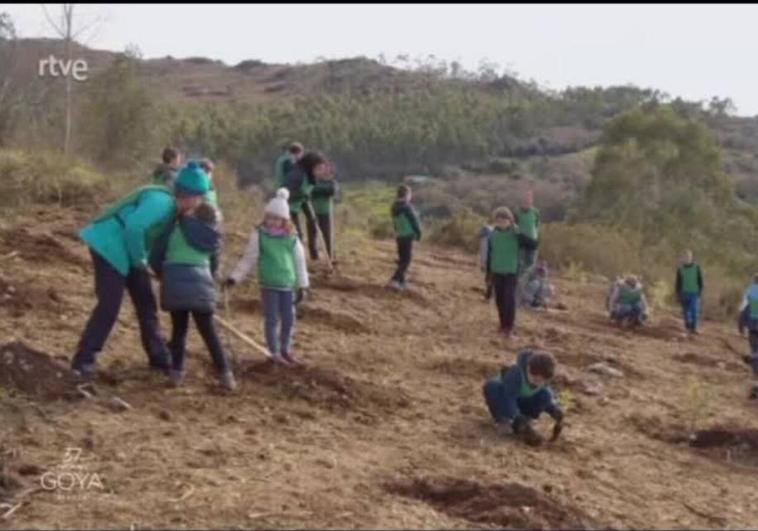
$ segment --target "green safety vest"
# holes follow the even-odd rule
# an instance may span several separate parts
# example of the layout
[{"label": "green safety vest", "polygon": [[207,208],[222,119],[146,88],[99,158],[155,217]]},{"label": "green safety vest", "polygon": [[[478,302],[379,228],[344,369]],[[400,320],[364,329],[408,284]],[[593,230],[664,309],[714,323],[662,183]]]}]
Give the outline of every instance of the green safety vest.
[{"label": "green safety vest", "polygon": [[532,387],[528,382],[526,372],[522,369],[520,369],[522,378],[521,379],[521,384],[519,392],[519,398],[526,398],[530,397],[534,395],[541,390],[545,386],[538,386]]},{"label": "green safety vest", "polygon": [[279,237],[273,236],[259,229],[259,250],[258,277],[261,286],[266,288],[285,289],[295,289],[297,282],[297,276],[295,260],[295,248],[297,241],[297,237],[293,235],[286,237]]},{"label": "green safety vest", "polygon": [[518,209],[517,216],[519,229],[521,233],[533,240],[537,240],[539,235],[538,226],[539,212],[536,208],[532,207],[526,210]]},{"label": "green safety vest", "polygon": [[689,266],[681,266],[679,269],[682,283],[681,286],[682,293],[693,294],[697,294],[700,290],[698,279],[699,266],[694,264]]},{"label": "green safety vest", "polygon": [[166,252],[165,263],[180,264],[209,267],[211,254],[200,250],[190,245],[187,241],[181,228],[179,223],[176,223],[169,238]]},{"label": "green safety vest", "polygon": [[519,243],[517,233],[511,228],[505,230],[501,230],[496,228],[490,236],[490,272],[498,274],[516,274],[518,270],[518,263]]},{"label": "green safety vest", "polygon": [[619,297],[619,301],[621,304],[632,305],[640,302],[642,293],[640,288],[639,290],[630,288],[626,285],[622,285],[620,289]]}]

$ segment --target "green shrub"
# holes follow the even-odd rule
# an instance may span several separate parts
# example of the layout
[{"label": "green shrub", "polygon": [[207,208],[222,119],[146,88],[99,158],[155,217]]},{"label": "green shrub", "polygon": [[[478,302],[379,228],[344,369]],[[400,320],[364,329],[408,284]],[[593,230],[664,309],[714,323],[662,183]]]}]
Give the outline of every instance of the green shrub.
[{"label": "green shrub", "polygon": [[474,213],[469,209],[462,209],[456,213],[449,219],[432,224],[429,231],[429,241],[437,244],[460,248],[475,253],[479,250],[479,232],[484,222],[484,218]]},{"label": "green shrub", "polygon": [[102,203],[104,198],[108,198],[110,193],[110,184],[107,178],[90,167],[56,153],[40,152],[34,153],[12,150],[0,150],[0,179],[3,183],[4,190],[0,197],[0,208],[5,209],[33,204],[58,204],[62,206],[88,205]]}]

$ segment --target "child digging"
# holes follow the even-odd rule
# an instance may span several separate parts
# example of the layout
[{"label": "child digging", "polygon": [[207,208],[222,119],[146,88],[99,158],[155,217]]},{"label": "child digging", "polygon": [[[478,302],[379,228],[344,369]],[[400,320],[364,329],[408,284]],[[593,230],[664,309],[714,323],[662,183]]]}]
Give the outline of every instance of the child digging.
[{"label": "child digging", "polygon": [[499,432],[503,434],[515,434],[531,445],[540,445],[543,439],[533,428],[529,421],[536,419],[544,412],[551,416],[555,421],[552,440],[556,440],[561,433],[564,414],[554,398],[553,393],[548,385],[555,373],[555,359],[551,354],[544,352],[534,352],[527,350],[518,353],[516,365],[503,368],[498,376],[486,381],[483,391],[486,404]]},{"label": "child digging", "polygon": [[403,290],[407,289],[406,274],[412,260],[412,254],[413,242],[421,240],[421,231],[418,216],[416,211],[411,203],[412,197],[412,192],[410,187],[406,185],[400,185],[397,191],[397,198],[392,207],[391,212],[396,239],[398,255],[397,268],[389,283],[390,289]]},{"label": "child digging", "polygon": [[499,320],[499,332],[509,338],[511,337],[515,322],[517,301],[517,288],[519,265],[519,251],[527,238],[520,234],[519,230],[515,223],[513,215],[508,207],[498,207],[493,214],[495,227],[489,238],[487,261],[487,272],[490,276],[494,291]]},{"label": "child digging", "polygon": [[691,250],[686,250],[683,255],[682,260],[682,265],[677,269],[676,284],[676,293],[682,307],[685,327],[689,333],[698,335],[698,325],[700,309],[700,302],[703,289],[703,282],[702,271],[700,267],[693,259],[693,254]]},{"label": "child digging", "polygon": [[242,281],[256,265],[260,287],[265,318],[265,333],[268,349],[273,361],[285,365],[294,365],[300,363],[291,350],[296,316],[295,311],[295,304],[302,300],[309,286],[309,282],[304,249],[291,220],[288,203],[289,193],[286,188],[280,188],[274,198],[265,206],[263,223],[253,229],[244,255],[224,284],[230,288]]},{"label": "child digging", "polygon": [[[231,392],[237,388],[229,361],[220,342],[214,323],[214,312],[216,304],[216,290],[214,281],[221,239],[219,227],[220,214],[212,204],[204,202],[195,208],[181,215],[177,219],[160,238],[153,249],[150,259],[152,268],[161,279],[161,306],[163,310],[170,312],[172,324],[172,337],[169,343],[171,355],[170,384],[174,387],[182,386],[185,376],[186,344],[190,314],[193,319],[211,356],[219,375],[220,383],[224,390]],[[202,169],[191,162],[182,172],[195,172],[197,179],[208,179]],[[179,178],[177,186],[182,184]]]}]

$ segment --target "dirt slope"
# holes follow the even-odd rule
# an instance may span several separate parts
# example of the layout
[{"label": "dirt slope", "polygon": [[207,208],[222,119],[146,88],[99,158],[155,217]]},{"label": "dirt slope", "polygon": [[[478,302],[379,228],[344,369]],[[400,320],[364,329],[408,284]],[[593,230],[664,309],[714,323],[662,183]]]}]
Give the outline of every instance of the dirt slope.
[{"label": "dirt slope", "polygon": [[[215,391],[207,355],[192,334],[187,387],[174,391],[146,371],[131,308],[127,306],[100,362],[113,378],[97,382],[92,399],[52,401],[32,385],[23,391],[4,380],[0,402],[0,503],[0,512],[13,511],[0,527],[340,527],[383,528],[564,527],[749,528],[758,523],[758,446],[753,434],[704,433],[694,449],[687,444],[687,426],[758,429],[758,411],[745,400],[747,371],[737,356],[745,346],[730,328],[708,323],[698,341],[683,340],[675,316],[656,314],[653,327],[638,334],[611,329],[603,313],[604,286],[556,280],[566,311],[519,314],[519,337],[508,343],[494,335],[495,308],[482,302],[473,257],[423,244],[411,271],[412,292],[398,295],[381,288],[393,267],[393,242],[371,243],[349,237],[341,239],[341,275],[328,279],[316,274],[313,299],[302,309],[297,338],[298,352],[311,366],[293,371],[270,366],[233,340],[242,392],[224,397]],[[53,356],[70,356],[93,302],[87,250],[70,235],[89,216],[89,212],[32,211],[0,228],[0,336],[5,343],[15,339]],[[564,438],[537,450],[498,437],[491,428],[481,396],[482,382],[529,344],[553,350],[562,366],[558,382],[569,405]],[[262,338],[257,290],[250,284],[233,293],[231,318],[254,337]],[[68,447],[81,448],[80,472],[90,475],[75,488],[63,489],[64,455]],[[623,378],[590,374],[586,368],[597,361],[622,371]],[[230,235],[229,255],[236,258],[245,239]],[[39,489],[42,476],[60,481],[54,490]],[[114,394],[132,406],[124,412],[111,402]],[[537,427],[547,434],[551,424],[543,419]],[[0,356],[0,374],[7,375],[6,360]],[[104,488],[90,483],[95,473]],[[51,361],[49,377],[60,367]]]}]

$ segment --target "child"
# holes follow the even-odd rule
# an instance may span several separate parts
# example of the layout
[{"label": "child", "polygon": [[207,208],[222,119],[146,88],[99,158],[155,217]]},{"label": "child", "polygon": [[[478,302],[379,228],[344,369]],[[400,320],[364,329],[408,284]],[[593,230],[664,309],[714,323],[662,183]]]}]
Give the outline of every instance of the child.
[{"label": "child", "polygon": [[[303,298],[309,286],[309,280],[303,246],[298,238],[290,218],[288,199],[289,195],[286,188],[280,188],[264,209],[264,221],[252,230],[248,245],[244,255],[225,283],[229,288],[242,281],[255,265],[257,267],[258,279],[261,287],[263,308],[265,317],[265,335],[269,351],[273,360],[284,365],[293,365],[301,363],[293,354],[291,348],[295,323],[295,304]],[[297,300],[295,295],[297,289]]]},{"label": "child", "polygon": [[494,228],[490,220],[481,228],[479,233],[480,251],[480,268],[485,274],[484,285],[485,283],[485,295],[484,297],[485,301],[489,301],[492,297],[493,289],[490,276],[487,271],[487,263],[489,238]]},{"label": "child", "polygon": [[533,206],[533,191],[527,190],[523,195],[520,208],[516,211],[515,218],[520,232],[524,237],[524,244],[521,248],[519,255],[520,276],[528,274],[536,262],[539,242],[539,236],[540,214],[538,209]]},{"label": "child", "polygon": [[629,322],[635,326],[641,326],[647,319],[647,302],[643,290],[642,284],[635,275],[629,275],[613,290],[609,304],[611,311],[611,319],[621,325],[625,322]]},{"label": "child", "polygon": [[[216,331],[213,318],[216,302],[216,293],[214,279],[221,237],[218,225],[219,217],[216,207],[204,201],[198,206],[180,215],[159,238],[150,255],[150,264],[161,280],[161,308],[170,313],[173,327],[169,345],[172,361],[169,376],[171,386],[178,387],[182,385],[185,375],[186,343],[190,313],[217,368],[222,387],[229,392],[236,390],[236,383],[231,368]],[[200,168],[195,166],[196,173],[204,173]]]},{"label": "child", "polygon": [[[327,252],[330,259],[334,259],[333,249],[334,245],[333,222],[333,199],[339,190],[339,185],[331,168],[329,174],[317,177],[311,193],[312,203],[319,229],[323,236]],[[318,249],[317,247],[316,258],[318,260]]]},{"label": "child", "polygon": [[392,207],[391,212],[397,245],[398,257],[397,268],[389,284],[391,289],[403,290],[407,289],[406,274],[412,260],[412,254],[413,242],[421,240],[421,232],[418,214],[411,203],[412,197],[412,192],[410,187],[406,185],[400,185],[397,190],[397,198]]},{"label": "child", "polygon": [[528,307],[535,308],[547,308],[547,299],[553,295],[553,286],[549,283],[547,263],[543,260],[540,260],[527,278],[522,293],[522,303]]},{"label": "child", "polygon": [[289,204],[290,216],[301,241],[304,240],[302,228],[299,215],[301,211],[305,214],[308,236],[308,245],[310,257],[314,260],[318,259],[316,223],[311,204],[311,193],[317,180],[329,178],[332,166],[323,154],[315,152],[307,152],[293,164],[285,177],[283,187],[287,188],[289,193]]},{"label": "child", "polygon": [[152,177],[153,184],[173,187],[175,181],[182,164],[182,156],[178,149],[171,147],[167,147],[163,150],[162,157],[162,163],[159,164],[154,171]]},{"label": "child", "polygon": [[500,324],[499,331],[510,339],[515,322],[517,298],[516,299],[519,252],[525,239],[520,233],[510,209],[506,207],[498,207],[493,214],[495,227],[489,238],[487,261],[487,271],[492,280]]},{"label": "child", "polygon": [[200,161],[200,167],[204,170],[208,177],[209,181],[210,188],[208,192],[205,197],[208,202],[215,207],[218,208],[218,195],[214,185],[213,176],[213,172],[215,169],[215,165],[212,160],[208,158],[205,158]]},{"label": "child", "polygon": [[676,294],[682,306],[684,322],[685,326],[689,333],[694,334],[698,334],[698,324],[700,308],[700,303],[703,287],[703,282],[702,271],[699,265],[693,261],[693,254],[691,250],[686,250],[682,258],[682,263],[677,270],[676,283]]},{"label": "child", "polygon": [[533,428],[530,423],[530,419],[537,419],[544,411],[556,421],[553,431],[553,440],[557,439],[562,429],[563,413],[560,407],[556,402],[552,390],[548,385],[554,376],[556,361],[550,353],[526,350],[518,353],[516,365],[503,368],[498,376],[486,381],[483,391],[487,406],[499,432],[506,434],[514,433],[524,439],[528,444],[537,445],[542,442],[542,438]]},{"label": "child", "polygon": [[747,363],[751,366],[755,375],[758,376],[758,273],[753,277],[753,283],[747,289],[740,308],[738,325],[740,334],[744,335],[746,327],[748,330],[748,335],[750,351],[750,355],[744,358]]},{"label": "child", "polygon": [[298,142],[293,142],[284,145],[283,150],[284,152],[277,159],[275,163],[275,184],[276,190],[284,185],[285,179],[287,174],[295,163],[303,156],[304,149],[302,144]]}]

